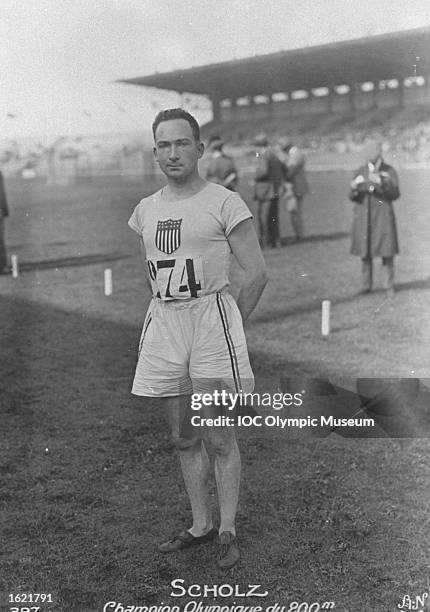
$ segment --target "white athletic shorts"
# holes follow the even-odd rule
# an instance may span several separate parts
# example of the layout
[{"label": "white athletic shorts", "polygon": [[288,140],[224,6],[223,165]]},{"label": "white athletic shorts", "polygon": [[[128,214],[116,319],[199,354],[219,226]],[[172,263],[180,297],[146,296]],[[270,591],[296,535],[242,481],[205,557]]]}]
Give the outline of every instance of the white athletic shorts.
[{"label": "white athletic shorts", "polygon": [[141,396],[164,397],[211,392],[215,390],[224,390],[234,392],[252,392],[254,385],[254,377],[249,361],[241,314],[232,296],[226,290],[185,301],[163,301],[153,297],[144,322],[139,345],[138,359],[131,393]]}]

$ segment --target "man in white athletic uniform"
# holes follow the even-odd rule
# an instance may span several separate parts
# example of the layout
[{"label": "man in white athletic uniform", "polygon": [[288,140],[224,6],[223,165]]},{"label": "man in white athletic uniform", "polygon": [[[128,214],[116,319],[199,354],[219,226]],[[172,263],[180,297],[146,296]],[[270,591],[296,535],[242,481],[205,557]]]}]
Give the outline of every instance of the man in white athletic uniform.
[{"label": "man in white athletic uniform", "polygon": [[[224,569],[230,568],[239,560],[240,554],[236,539],[235,524],[240,478],[240,456],[233,426],[190,426],[191,416],[212,417],[221,414],[219,406],[203,407],[198,414],[191,410],[190,397],[191,393],[213,393],[216,389],[232,392],[250,392],[253,388],[253,376],[248,357],[243,322],[255,307],[267,281],[265,266],[249,209],[238,194],[203,179],[198,173],[198,160],[203,154],[204,147],[200,140],[199,126],[193,116],[182,109],[171,109],[158,113],[153,125],[155,157],[167,179],[167,186],[138,203],[128,223],[140,235],[153,296],[143,327],[132,393],[137,395],[163,398],[174,441],[178,450],[186,489],[190,500],[193,519],[192,526],[159,546],[160,552],[171,552],[211,540],[217,533],[213,526],[208,486],[209,462],[204,442],[209,441],[215,452],[215,473],[220,510],[218,566]],[[244,273],[244,280],[236,303],[228,291],[228,274],[231,252],[235,256]]]}]

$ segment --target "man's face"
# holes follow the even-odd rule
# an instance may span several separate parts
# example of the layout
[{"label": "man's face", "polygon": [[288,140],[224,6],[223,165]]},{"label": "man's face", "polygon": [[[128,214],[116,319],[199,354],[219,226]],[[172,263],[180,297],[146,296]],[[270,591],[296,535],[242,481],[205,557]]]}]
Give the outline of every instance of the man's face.
[{"label": "man's face", "polygon": [[155,138],[154,155],[162,171],[167,177],[180,182],[184,182],[187,178],[195,173],[197,169],[198,160],[202,157],[204,147],[202,143],[195,140],[190,124],[184,119],[172,119],[160,123],[156,129]]},{"label": "man's face", "polygon": [[382,148],[379,142],[371,142],[366,145],[365,150],[365,157],[366,161],[374,164],[379,158],[382,154]]}]

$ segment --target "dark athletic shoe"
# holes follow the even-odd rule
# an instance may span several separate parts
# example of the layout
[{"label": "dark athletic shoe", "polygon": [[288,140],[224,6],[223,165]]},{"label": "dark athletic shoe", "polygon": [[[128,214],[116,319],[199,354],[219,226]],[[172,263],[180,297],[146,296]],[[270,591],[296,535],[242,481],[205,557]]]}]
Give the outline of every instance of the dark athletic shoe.
[{"label": "dark athletic shoe", "polygon": [[159,545],[158,550],[164,553],[170,553],[204,543],[214,539],[217,534],[217,530],[213,528],[207,533],[198,537],[193,536],[189,531],[183,531],[176,536],[166,542]]},{"label": "dark athletic shoe", "polygon": [[224,569],[230,569],[239,561],[240,557],[240,553],[235,536],[230,532],[222,532],[219,537],[219,552],[217,560],[217,564],[219,568]]}]

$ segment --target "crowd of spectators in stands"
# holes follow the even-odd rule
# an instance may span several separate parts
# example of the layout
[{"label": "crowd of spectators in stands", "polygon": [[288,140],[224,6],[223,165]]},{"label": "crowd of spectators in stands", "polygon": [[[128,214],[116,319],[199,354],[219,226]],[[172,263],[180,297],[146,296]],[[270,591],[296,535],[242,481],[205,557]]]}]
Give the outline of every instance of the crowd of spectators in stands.
[{"label": "crowd of spectators in stands", "polygon": [[430,121],[420,121],[413,125],[401,122],[378,126],[372,126],[357,128],[345,126],[341,129],[330,134],[322,134],[316,137],[309,135],[298,135],[298,141],[305,150],[332,153],[346,153],[359,151],[362,147],[364,142],[371,139],[376,139],[384,142],[384,152],[399,154],[408,161],[430,161]]},{"label": "crowd of spectators in stands", "polygon": [[246,146],[251,143],[255,133],[263,128],[268,135],[275,140],[287,136],[293,137],[295,141],[306,154],[314,153],[327,154],[343,154],[359,152],[366,141],[376,139],[383,142],[384,152],[394,154],[406,162],[430,162],[430,108],[424,107],[403,109],[379,109],[361,114],[356,117],[351,116],[333,115],[288,118],[283,125],[259,121],[256,127],[239,124],[234,131],[229,128],[229,135],[233,134],[233,141],[237,145],[242,144]]}]

